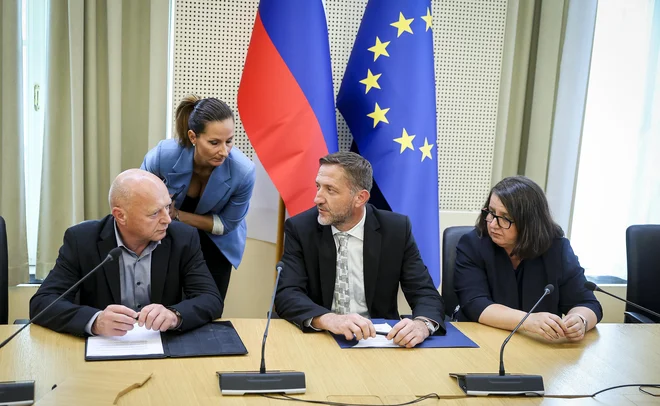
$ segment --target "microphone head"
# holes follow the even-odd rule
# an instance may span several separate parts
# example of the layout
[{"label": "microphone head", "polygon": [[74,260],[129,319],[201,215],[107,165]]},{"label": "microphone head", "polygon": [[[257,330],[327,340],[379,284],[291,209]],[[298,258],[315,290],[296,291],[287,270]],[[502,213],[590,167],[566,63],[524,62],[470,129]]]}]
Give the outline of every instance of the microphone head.
[{"label": "microphone head", "polygon": [[548,292],[548,294],[552,294],[554,290],[554,286],[552,284],[548,284],[547,286],[546,284],[545,290],[549,291]]},{"label": "microphone head", "polygon": [[276,265],[276,270],[279,272],[281,272],[284,266],[283,262],[281,261],[279,261]]},{"label": "microphone head", "polygon": [[584,284],[584,288],[588,289],[590,291],[594,291],[598,290],[598,286],[594,283],[590,281],[586,281]]},{"label": "microphone head", "polygon": [[108,257],[110,257],[112,261],[114,261],[118,259],[122,252],[121,248],[117,247],[115,248],[114,248],[108,253]]}]

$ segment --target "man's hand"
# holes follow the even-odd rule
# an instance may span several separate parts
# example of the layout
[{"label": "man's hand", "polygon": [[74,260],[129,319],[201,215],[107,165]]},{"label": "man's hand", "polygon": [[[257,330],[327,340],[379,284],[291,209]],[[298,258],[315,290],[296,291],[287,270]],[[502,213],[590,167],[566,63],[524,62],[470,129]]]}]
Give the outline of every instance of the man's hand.
[{"label": "man's hand", "polygon": [[374,324],[370,320],[357,314],[339,315],[332,313],[327,313],[321,316],[313,318],[312,323],[312,327],[329,331],[334,334],[344,335],[347,340],[355,339],[360,340],[364,338],[374,338],[376,335]]},{"label": "man's hand", "polygon": [[138,313],[129,308],[122,305],[113,304],[106,307],[97,317],[92,325],[91,330],[92,334],[104,336],[124,336],[129,331],[133,329]]},{"label": "man's hand", "polygon": [[156,331],[160,329],[161,333],[174,328],[180,323],[175,313],[160,304],[151,304],[144,307],[140,312],[137,322],[140,327],[144,326],[148,329]]},{"label": "man's hand", "polygon": [[539,313],[532,313],[523,324],[523,328],[527,331],[537,334],[549,341],[554,341],[564,337],[567,329],[563,320],[554,314],[545,312],[541,312]]},{"label": "man's hand", "polygon": [[578,341],[582,340],[585,336],[586,331],[586,327],[582,319],[576,314],[572,313],[565,316],[563,319],[566,329],[565,337],[570,341]]},{"label": "man's hand", "polygon": [[387,340],[393,340],[394,343],[402,347],[411,348],[424,341],[430,334],[429,330],[424,322],[420,320],[402,319],[391,329],[387,336]]}]

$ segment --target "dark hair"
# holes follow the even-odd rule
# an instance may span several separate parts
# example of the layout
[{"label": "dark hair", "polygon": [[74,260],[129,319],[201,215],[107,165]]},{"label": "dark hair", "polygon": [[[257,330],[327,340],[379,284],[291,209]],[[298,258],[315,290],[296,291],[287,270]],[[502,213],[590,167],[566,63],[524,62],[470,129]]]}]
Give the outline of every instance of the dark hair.
[{"label": "dark hair", "polygon": [[353,191],[355,192],[364,189],[371,193],[373,181],[373,171],[370,162],[358,154],[351,152],[335,152],[337,153],[330,154],[319,159],[319,165],[338,165],[343,168]]},{"label": "dark hair", "polygon": [[230,118],[234,120],[234,115],[230,107],[224,102],[216,98],[208,98],[202,99],[195,95],[189,95],[180,102],[175,113],[175,122],[176,134],[179,144],[186,147],[191,147],[192,144],[188,136],[188,130],[192,130],[197,136],[205,131],[206,126],[208,122],[223,121]]},{"label": "dark hair", "polygon": [[[553,239],[563,237],[564,233],[560,226],[553,221],[546,197],[542,189],[532,180],[523,176],[514,176],[503,179],[492,188],[483,208],[488,208],[491,196],[495,194],[506,208],[511,220],[513,220],[518,233],[515,248],[511,251],[511,256],[517,256],[522,259],[534,258],[543,254],[551,247]],[[480,237],[488,234],[486,219],[487,214],[482,211],[475,226]]]}]

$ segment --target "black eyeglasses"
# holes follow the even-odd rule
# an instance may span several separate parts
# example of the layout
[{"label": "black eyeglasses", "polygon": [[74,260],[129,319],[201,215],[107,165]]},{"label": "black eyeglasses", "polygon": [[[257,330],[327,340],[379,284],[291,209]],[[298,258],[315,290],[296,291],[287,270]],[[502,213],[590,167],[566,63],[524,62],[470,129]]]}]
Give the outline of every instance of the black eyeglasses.
[{"label": "black eyeglasses", "polygon": [[486,223],[490,223],[494,220],[492,219],[497,219],[497,223],[500,228],[505,229],[509,229],[514,222],[514,221],[510,220],[505,217],[497,215],[485,208],[484,209],[483,207],[482,212],[486,214],[485,219]]}]

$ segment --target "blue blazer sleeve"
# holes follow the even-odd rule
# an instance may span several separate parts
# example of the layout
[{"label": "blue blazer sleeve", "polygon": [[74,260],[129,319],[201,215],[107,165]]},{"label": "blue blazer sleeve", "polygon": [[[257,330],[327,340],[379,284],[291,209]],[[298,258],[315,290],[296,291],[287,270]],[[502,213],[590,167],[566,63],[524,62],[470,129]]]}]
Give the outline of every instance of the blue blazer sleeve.
[{"label": "blue blazer sleeve", "polygon": [[154,174],[162,179],[165,177],[160,174],[160,152],[161,142],[159,142],[157,146],[149,151],[145,156],[143,162],[140,167],[140,169],[145,170]]},{"label": "blue blazer sleeve", "polygon": [[454,288],[459,300],[462,314],[470,321],[477,322],[482,312],[490,305],[494,303],[492,299],[486,269],[486,265],[483,257],[478,245],[473,243],[478,242],[478,237],[475,230],[461,237],[457,246],[454,281]]},{"label": "blue blazer sleeve", "polygon": [[562,313],[567,314],[573,307],[582,306],[591,309],[596,315],[599,323],[603,315],[601,306],[593,292],[583,287],[586,280],[584,273],[584,269],[580,266],[578,259],[573,250],[568,239],[562,237],[562,263],[563,273],[559,288],[559,308]]},{"label": "blue blazer sleeve", "polygon": [[228,234],[237,228],[245,219],[249,208],[249,204],[255,184],[256,174],[255,167],[253,164],[240,180],[239,185],[228,201],[219,212],[212,213],[219,216],[223,224],[224,228],[223,234]]}]

